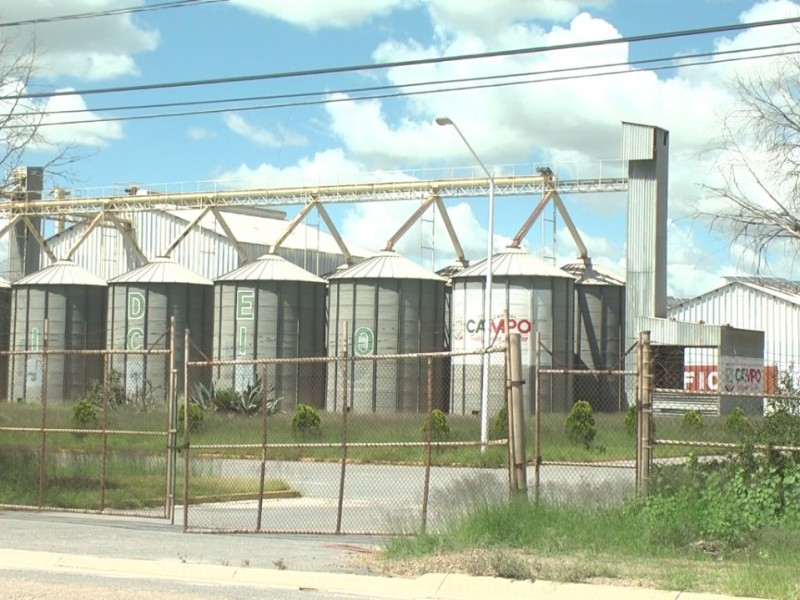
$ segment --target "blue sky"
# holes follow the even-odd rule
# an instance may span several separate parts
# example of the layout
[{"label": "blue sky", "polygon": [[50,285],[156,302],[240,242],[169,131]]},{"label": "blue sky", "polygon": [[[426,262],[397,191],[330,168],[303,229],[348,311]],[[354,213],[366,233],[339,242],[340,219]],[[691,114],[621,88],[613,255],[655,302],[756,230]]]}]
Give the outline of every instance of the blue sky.
[{"label": "blue sky", "polygon": [[[693,296],[719,285],[720,276],[750,270],[742,249],[709,232],[707,224],[691,219],[692,209],[705,201],[699,184],[713,183],[713,165],[700,153],[712,144],[729,97],[725,82],[736,73],[763,66],[765,60],[654,72],[640,67],[622,75],[389,99],[129,121],[100,121],[137,113],[162,113],[174,109],[126,110],[131,105],[333,91],[358,87],[611,63],[768,44],[797,38],[790,26],[507,58],[331,75],[141,92],[62,96],[48,100],[46,110],[87,109],[79,118],[95,122],[42,128],[52,143],[69,144],[85,157],[70,167],[69,178],[51,179],[45,185],[68,187],[74,195],[93,195],[133,184],[158,190],[173,182],[218,181],[221,186],[258,186],[284,183],[387,179],[402,171],[475,166],[473,160],[453,130],[432,124],[438,114],[455,120],[485,164],[498,173],[551,163],[563,177],[578,163],[584,173],[613,168],[620,153],[620,121],[646,122],[671,130],[669,288],[674,295]],[[6,53],[20,53],[35,41],[37,69],[29,91],[78,90],[284,72],[476,53],[798,16],[800,5],[792,1],[695,0],[339,0],[233,0],[213,4],[0,29],[11,41]],[[624,271],[625,196],[617,194],[563,196],[594,260]],[[362,247],[378,251],[414,206],[397,203],[340,206],[330,209],[345,236]],[[129,0],[0,0],[0,22],[163,3]],[[447,206],[470,259],[484,258],[486,243],[486,199],[449,202]],[[496,247],[501,247],[515,234],[539,198],[497,198]],[[535,224],[525,243],[532,253],[551,253],[554,242],[549,222]],[[559,263],[574,257],[574,248],[560,220],[556,222],[555,247]],[[436,229],[437,267],[454,258],[443,229]],[[412,257],[419,254],[419,234],[409,233],[397,249]],[[773,275],[795,277],[790,260],[773,262]],[[40,147],[26,157],[27,164],[43,164],[51,153]],[[73,120],[78,116],[50,114],[48,120]]]}]

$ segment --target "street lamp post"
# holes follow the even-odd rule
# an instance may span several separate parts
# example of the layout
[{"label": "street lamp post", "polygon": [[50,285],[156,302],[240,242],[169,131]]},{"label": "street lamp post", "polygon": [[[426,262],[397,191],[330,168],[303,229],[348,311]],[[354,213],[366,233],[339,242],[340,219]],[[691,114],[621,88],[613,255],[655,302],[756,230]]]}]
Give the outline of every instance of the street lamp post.
[{"label": "street lamp post", "polygon": [[487,256],[484,297],[484,330],[483,343],[484,351],[482,363],[481,413],[481,425],[480,436],[482,445],[481,450],[485,452],[488,439],[488,402],[489,368],[490,362],[487,350],[491,343],[492,294],[493,276],[493,257],[494,217],[494,178],[472,147],[455,122],[446,117],[437,117],[435,121],[439,126],[452,126],[482,169],[488,178],[489,184],[488,230],[487,249]]}]

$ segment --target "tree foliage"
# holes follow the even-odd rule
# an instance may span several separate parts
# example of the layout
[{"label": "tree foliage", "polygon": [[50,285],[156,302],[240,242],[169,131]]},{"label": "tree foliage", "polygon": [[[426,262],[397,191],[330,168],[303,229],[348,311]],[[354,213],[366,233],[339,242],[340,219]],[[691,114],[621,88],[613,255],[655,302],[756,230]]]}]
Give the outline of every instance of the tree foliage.
[{"label": "tree foliage", "polygon": [[733,107],[725,116],[718,141],[713,150],[718,154],[719,183],[703,185],[706,192],[720,201],[700,211],[700,215],[711,218],[712,227],[750,252],[757,269],[767,264],[771,253],[796,253],[800,248],[800,57],[792,53],[751,72],[733,79],[731,87],[734,97]]}]

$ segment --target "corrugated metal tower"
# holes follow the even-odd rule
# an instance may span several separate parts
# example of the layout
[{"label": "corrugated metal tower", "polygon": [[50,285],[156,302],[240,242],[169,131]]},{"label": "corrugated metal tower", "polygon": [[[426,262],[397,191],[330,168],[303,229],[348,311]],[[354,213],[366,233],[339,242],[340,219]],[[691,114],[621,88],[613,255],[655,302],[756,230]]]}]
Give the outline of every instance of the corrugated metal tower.
[{"label": "corrugated metal tower", "polygon": [[[105,325],[107,286],[105,282],[69,261],[58,261],[49,267],[12,283],[12,312],[10,346],[11,351],[40,351],[46,348],[51,351],[101,349],[105,346]],[[43,354],[11,355],[9,363],[9,398],[16,400],[40,401],[45,389],[48,402],[73,400],[81,396],[96,383],[103,380],[102,355],[55,354],[47,355],[46,370]],[[45,321],[47,321],[47,340],[45,340]]]},{"label": "corrugated metal tower", "polygon": [[[145,265],[109,281],[108,348],[117,350],[124,349],[138,351],[150,349],[169,349],[171,342],[170,320],[175,319],[174,342],[178,392],[183,391],[185,346],[185,329],[190,329],[191,347],[188,351],[190,361],[208,360],[212,356],[213,283],[169,259],[158,258]],[[164,400],[169,389],[169,366],[163,355],[124,355],[113,357],[111,368],[122,375],[128,397],[144,402]]]},{"label": "corrugated metal tower", "polygon": [[[524,399],[529,412],[533,413],[535,346],[536,333],[541,331],[543,344],[552,351],[541,355],[542,367],[571,369],[573,362],[573,277],[548,263],[516,247],[509,247],[494,255],[492,262],[492,319],[489,325],[484,324],[483,311],[487,264],[486,260],[452,275],[452,349],[462,351],[479,350],[483,345],[484,326],[492,327],[492,337],[502,338],[507,329],[521,334],[524,379],[532,384],[524,386]],[[481,408],[481,355],[467,357],[454,357],[452,368],[452,393],[451,412],[462,414],[476,413]],[[572,404],[571,378],[558,375],[542,379],[542,411],[567,411]],[[503,384],[488,390],[489,419],[500,410],[505,401],[505,389]],[[492,354],[490,369],[499,371],[490,378],[492,382],[504,381],[504,358]],[[503,322],[503,314],[508,311],[508,327]]]},{"label": "corrugated metal tower", "polygon": [[[340,354],[345,321],[350,329],[349,352],[358,356],[441,351],[445,350],[445,280],[393,251],[384,251],[348,269],[333,273],[329,279],[329,306],[328,355]],[[355,361],[348,375],[348,393],[353,411],[361,412],[418,412],[427,410],[427,389],[426,360],[419,359],[393,362],[364,360]],[[329,366],[326,404],[327,410],[340,410],[344,372],[340,363]],[[435,362],[434,383],[434,407],[446,408],[446,366],[442,360]]]},{"label": "corrugated metal tower", "polygon": [[[277,255],[267,254],[254,261],[218,278],[215,282],[214,356],[218,360],[317,357],[325,355],[325,303],[326,282]],[[320,408],[324,406],[326,366],[322,363],[306,364],[271,364],[267,370],[266,384],[275,398],[281,398],[281,409],[293,411],[299,402]],[[218,368],[214,374],[215,384],[241,391],[263,377],[263,368],[250,365]]]},{"label": "corrugated metal tower", "polygon": [[[575,278],[575,323],[574,327],[575,341],[574,351],[576,368],[592,370],[623,370],[625,349],[625,283],[615,274],[600,266],[594,264],[588,258],[583,261],[565,265],[561,268]],[[576,378],[576,396],[589,401],[595,411],[621,411],[624,405],[624,386],[620,377],[598,375],[590,377],[582,376]]]},{"label": "corrugated metal tower", "polygon": [[[37,217],[25,217],[14,224],[9,234],[8,257],[8,279],[12,283],[23,277],[34,273],[40,269],[40,246],[24,219],[28,219],[31,227],[41,234],[41,219]],[[13,202],[40,202],[42,197],[44,169],[40,167],[17,167],[10,172],[11,186],[10,194]]]}]

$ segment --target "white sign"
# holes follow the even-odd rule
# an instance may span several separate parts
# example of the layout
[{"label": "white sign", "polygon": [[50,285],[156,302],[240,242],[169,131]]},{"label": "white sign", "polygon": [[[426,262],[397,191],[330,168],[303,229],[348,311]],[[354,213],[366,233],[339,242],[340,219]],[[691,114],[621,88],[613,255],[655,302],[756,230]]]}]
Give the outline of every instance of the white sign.
[{"label": "white sign", "polygon": [[750,394],[763,393],[767,381],[767,377],[763,363],[751,358],[728,357],[722,356],[720,371],[721,372],[720,383],[721,390],[727,393],[739,393]]}]

